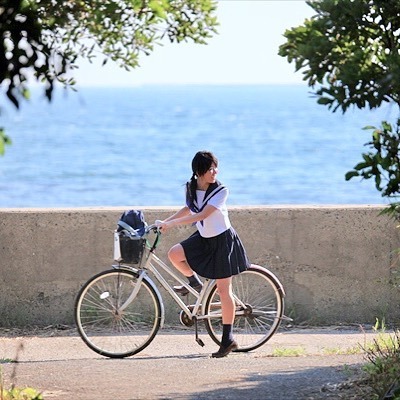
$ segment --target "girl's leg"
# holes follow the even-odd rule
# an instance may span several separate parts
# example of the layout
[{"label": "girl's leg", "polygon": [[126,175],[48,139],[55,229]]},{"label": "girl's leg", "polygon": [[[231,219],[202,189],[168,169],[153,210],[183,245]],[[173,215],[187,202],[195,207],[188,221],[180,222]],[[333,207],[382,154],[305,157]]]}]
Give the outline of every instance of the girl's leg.
[{"label": "girl's leg", "polygon": [[227,325],[232,325],[234,320],[235,314],[235,303],[233,298],[231,282],[232,282],[232,278],[231,277],[217,280],[217,286],[222,308],[222,320],[224,325],[229,324]]},{"label": "girl's leg", "polygon": [[237,349],[237,343],[234,341],[232,328],[235,315],[235,303],[232,292],[232,288],[231,283],[232,279],[230,276],[229,278],[217,279],[217,286],[220,299],[221,303],[222,313],[223,331],[220,349],[215,353],[212,354],[212,358],[213,357],[219,358],[227,355],[233,350]]},{"label": "girl's leg", "polygon": [[171,262],[174,266],[179,271],[184,275],[187,277],[194,275],[194,271],[192,270],[187,262],[183,248],[181,244],[176,244],[170,249],[168,253],[168,257]]},{"label": "girl's leg", "polygon": [[[190,267],[187,261],[183,248],[181,244],[177,244],[171,248],[168,253],[168,257],[171,262],[177,270],[181,272],[182,274],[188,278],[190,285],[200,292],[202,284],[198,277]],[[182,286],[178,286],[174,287],[175,291],[183,294],[187,294],[188,290]]]}]

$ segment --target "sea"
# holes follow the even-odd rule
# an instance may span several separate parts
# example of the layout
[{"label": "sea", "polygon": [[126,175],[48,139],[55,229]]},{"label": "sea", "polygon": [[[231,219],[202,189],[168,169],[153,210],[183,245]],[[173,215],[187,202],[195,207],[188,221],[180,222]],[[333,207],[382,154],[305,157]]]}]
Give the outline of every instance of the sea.
[{"label": "sea", "polygon": [[23,101],[18,111],[2,96],[0,123],[12,140],[12,145],[6,147],[5,155],[0,157],[0,208],[38,207],[179,206],[184,205],[184,184],[191,176],[191,160],[198,150],[211,150],[219,160],[219,180],[229,187],[228,205],[303,205],[384,204],[388,203],[376,189],[372,180],[353,179],[347,182],[344,175],[363,159],[361,154],[368,151],[366,144],[370,139],[371,131],[362,129],[368,125],[379,125],[382,120],[390,120],[394,111],[389,107],[377,110],[351,110],[342,115],[340,110],[334,113],[318,104],[309,87],[301,85],[148,85],[127,88],[83,87],[75,91],[56,87],[52,102],[48,102],[40,88],[32,90],[30,101]]}]

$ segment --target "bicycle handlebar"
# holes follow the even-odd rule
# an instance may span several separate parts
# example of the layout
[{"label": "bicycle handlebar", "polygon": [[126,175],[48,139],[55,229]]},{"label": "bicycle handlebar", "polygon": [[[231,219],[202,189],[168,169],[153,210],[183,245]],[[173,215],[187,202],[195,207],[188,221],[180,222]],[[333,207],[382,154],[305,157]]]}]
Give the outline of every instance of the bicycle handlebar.
[{"label": "bicycle handlebar", "polygon": [[157,233],[161,234],[161,230],[160,232],[158,225],[154,223],[155,224],[148,225],[150,226],[145,227],[145,234],[147,234],[152,230],[156,233]]}]

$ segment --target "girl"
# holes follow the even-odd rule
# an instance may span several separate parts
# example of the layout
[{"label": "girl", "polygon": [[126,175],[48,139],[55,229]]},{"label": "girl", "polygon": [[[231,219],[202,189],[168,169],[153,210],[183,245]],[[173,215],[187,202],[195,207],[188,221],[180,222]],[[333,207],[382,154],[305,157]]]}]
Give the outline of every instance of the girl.
[{"label": "girl", "polygon": [[[223,328],[223,332],[220,349],[211,356],[218,358],[225,356],[239,347],[233,337],[232,329],[235,313],[235,304],[232,294],[231,284],[232,276],[246,270],[250,264],[240,239],[231,225],[226,204],[228,189],[217,181],[218,161],[212,153],[207,151],[201,151],[196,153],[192,161],[192,177],[186,185],[186,206],[165,220],[158,223],[162,232],[166,232],[169,228],[180,225],[196,223],[197,231],[187,239],[173,246],[169,251],[168,256],[172,264],[184,275],[188,278],[190,285],[198,291],[202,289],[202,284],[197,275],[207,278],[216,279],[219,296],[221,301]],[[184,294],[189,293],[183,286],[174,287],[175,291]]]}]

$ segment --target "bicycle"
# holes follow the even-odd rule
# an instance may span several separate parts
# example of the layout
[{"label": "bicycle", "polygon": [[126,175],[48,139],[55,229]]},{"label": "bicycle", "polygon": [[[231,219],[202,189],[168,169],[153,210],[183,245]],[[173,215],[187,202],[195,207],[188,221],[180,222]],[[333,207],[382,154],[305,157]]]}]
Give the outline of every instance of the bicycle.
[{"label": "bicycle", "polygon": [[[99,273],[91,278],[81,287],[75,302],[75,320],[78,332],[87,346],[100,355],[112,358],[122,358],[132,356],[140,352],[150,344],[164,323],[164,305],[162,297],[150,273],[169,294],[181,309],[180,322],[186,326],[194,326],[196,343],[205,346],[198,334],[198,321],[204,321],[206,330],[214,342],[219,346],[222,333],[222,313],[215,279],[205,279],[200,294],[154,253],[161,235],[156,225],[146,226],[142,236],[127,224],[121,233],[114,232],[117,247],[130,255],[119,258],[119,263],[108,270]],[[265,344],[278,329],[282,320],[287,318],[284,314],[284,305],[285,291],[277,277],[270,270],[253,264],[249,269],[233,277],[232,285],[236,307],[236,314],[233,328],[235,339],[239,345],[236,352],[245,352],[253,350]],[[160,272],[160,269],[188,290],[195,300],[192,304],[186,304]],[[154,233],[154,241],[150,243],[149,234]]]}]

